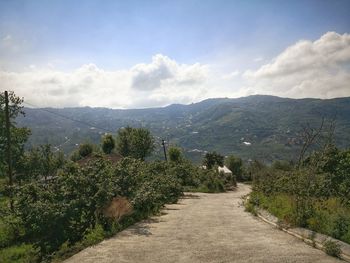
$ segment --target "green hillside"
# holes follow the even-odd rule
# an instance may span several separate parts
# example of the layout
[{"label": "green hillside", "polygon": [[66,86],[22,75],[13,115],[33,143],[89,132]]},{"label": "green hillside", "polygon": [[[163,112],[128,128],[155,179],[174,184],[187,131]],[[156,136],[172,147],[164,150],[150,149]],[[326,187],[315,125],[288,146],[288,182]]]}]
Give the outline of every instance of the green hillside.
[{"label": "green hillside", "polygon": [[[102,134],[106,132],[115,132],[120,128],[128,125],[136,127],[148,127],[158,139],[165,138],[169,143],[181,146],[192,160],[198,161],[204,152],[215,150],[225,155],[233,153],[241,156],[245,159],[260,159],[268,162],[274,159],[291,159],[299,149],[301,143],[299,133],[304,125],[309,124],[313,127],[318,127],[323,117],[327,120],[336,118],[336,143],[340,148],[350,147],[350,98],[340,98],[327,100],[315,99],[292,99],[258,95],[234,99],[221,98],[208,100],[188,105],[176,104],[161,108],[121,110],[102,108],[69,108],[57,109],[51,108],[39,109],[25,108],[26,117],[17,119],[18,124],[29,127],[32,131],[28,146],[45,143],[49,143],[69,154],[80,143],[87,141],[98,143]],[[160,144],[154,157],[161,156]]]}]

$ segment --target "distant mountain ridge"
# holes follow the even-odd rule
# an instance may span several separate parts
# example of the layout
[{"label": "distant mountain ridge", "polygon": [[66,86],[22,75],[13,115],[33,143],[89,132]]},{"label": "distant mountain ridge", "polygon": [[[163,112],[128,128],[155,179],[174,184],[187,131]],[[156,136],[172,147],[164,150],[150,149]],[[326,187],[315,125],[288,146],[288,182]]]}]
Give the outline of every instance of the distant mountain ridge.
[{"label": "distant mountain ridge", "polygon": [[256,158],[268,161],[285,158],[292,159],[300,148],[299,132],[302,126],[308,123],[312,126],[317,127],[323,118],[330,119],[336,118],[336,142],[340,148],[350,147],[350,97],[323,100],[321,99],[294,99],[263,95],[255,95],[236,99],[224,98],[209,99],[188,105],[174,104],[162,108],[133,109],[122,110],[114,109],[85,107],[54,109],[56,108],[45,108],[39,109],[25,108],[26,116],[17,119],[18,125],[30,127],[33,132],[27,147],[47,142],[68,153],[75,149],[79,143],[86,141],[98,143],[102,134],[110,131],[115,133],[120,128],[128,125],[136,127],[148,127],[158,139],[165,138],[171,144],[175,144],[183,148],[187,155],[194,160],[200,160],[202,152],[215,150],[225,155],[233,153],[241,156],[245,159],[252,159]]}]

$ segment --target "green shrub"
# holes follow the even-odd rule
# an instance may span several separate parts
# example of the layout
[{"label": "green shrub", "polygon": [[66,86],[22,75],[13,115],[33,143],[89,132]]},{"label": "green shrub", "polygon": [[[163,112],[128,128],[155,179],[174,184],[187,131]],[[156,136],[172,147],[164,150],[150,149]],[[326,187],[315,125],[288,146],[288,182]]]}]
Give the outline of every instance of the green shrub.
[{"label": "green shrub", "polygon": [[97,224],[94,228],[89,229],[86,234],[85,234],[83,239],[82,242],[84,245],[85,246],[89,246],[94,245],[102,241],[105,237],[105,233],[103,228],[101,225]]},{"label": "green shrub", "polygon": [[323,245],[326,253],[331,256],[339,258],[342,252],[340,248],[340,245],[334,241],[330,240],[326,240]]},{"label": "green shrub", "polygon": [[225,165],[231,170],[235,178],[239,181],[245,181],[246,177],[242,175],[244,174],[243,162],[242,159],[233,155],[231,155],[227,157],[225,161]]},{"label": "green shrub", "polygon": [[181,163],[183,160],[183,155],[181,149],[177,147],[171,146],[173,147],[169,147],[168,150],[169,161],[172,162],[177,163]]},{"label": "green shrub", "polygon": [[342,214],[338,214],[340,215],[337,215],[334,221],[334,223],[331,235],[336,238],[342,240],[347,234],[350,229],[350,218],[347,216]]},{"label": "green shrub", "polygon": [[2,249],[0,249],[0,262],[5,263],[28,263],[37,262],[38,260],[37,252],[36,251],[32,246],[27,244],[22,244],[24,245],[18,245],[9,247]]},{"label": "green shrub", "polygon": [[169,174],[170,174],[174,177],[179,179],[182,186],[189,186],[198,187],[200,183],[199,173],[202,172],[200,168],[196,167],[191,163],[188,161],[183,160],[179,163],[170,163],[168,170]]},{"label": "green shrub", "polygon": [[219,173],[215,170],[202,170],[202,172],[200,175],[200,181],[201,181],[200,185],[198,189],[200,189],[204,192],[213,193],[223,192],[225,191],[223,182],[219,177]]},{"label": "green shrub", "polygon": [[257,211],[255,206],[250,200],[246,202],[245,203],[245,211],[252,213],[255,216],[257,216]]},{"label": "green shrub", "polygon": [[85,157],[89,155],[93,152],[93,146],[91,144],[87,143],[83,144],[82,143],[79,147],[79,151],[78,149],[79,154],[81,157]]},{"label": "green shrub", "polygon": [[350,241],[350,197],[349,193],[350,183],[350,150],[341,151],[330,145],[326,145],[322,151],[315,151],[298,166],[293,168],[292,163],[278,161],[273,163],[271,167],[264,166],[256,162],[250,165],[247,170],[250,172],[253,178],[253,192],[251,195],[251,201],[254,204],[266,209],[275,215],[281,220],[303,227],[307,227],[314,231],[325,234],[349,243]]},{"label": "green shrub", "polygon": [[341,240],[350,244],[350,240],[348,234],[350,230],[350,209],[343,206],[340,199],[335,198],[331,198],[326,200],[320,201],[314,201],[312,205],[314,211],[312,216],[307,221],[307,226],[311,229],[317,232],[328,235]]},{"label": "green shrub", "polygon": [[19,241],[19,240],[24,234],[24,230],[20,220],[18,217],[11,215],[6,215],[0,219],[0,248],[2,248],[13,245],[14,244]]},{"label": "green shrub", "polygon": [[[280,195],[273,196],[268,199],[268,211],[277,217],[285,221],[285,222],[293,224],[293,215],[295,211],[295,209],[293,201],[290,196],[289,196],[285,194],[278,194]],[[266,201],[265,204],[266,206]]]},{"label": "green shrub", "polygon": [[342,237],[342,241],[346,242],[346,243],[350,244],[350,227],[348,227],[348,230],[346,234]]},{"label": "green shrub", "polygon": [[115,147],[115,141],[112,135],[110,134],[106,134],[108,135],[103,136],[102,141],[102,149],[105,154],[110,154]]},{"label": "green shrub", "polygon": [[[32,180],[16,187],[16,210],[25,230],[23,239],[31,243],[40,253],[40,257],[45,260],[59,259],[76,252],[87,246],[98,243],[106,237],[112,235],[136,221],[158,212],[167,203],[175,203],[183,193],[183,187],[187,185],[205,192],[224,192],[224,181],[215,170],[203,170],[184,160],[166,163],[162,161],[146,162],[141,159],[125,158],[114,165],[101,153],[82,165],[71,162],[65,163],[58,173],[58,176],[47,184],[39,180]],[[118,221],[103,217],[103,209],[115,197],[125,197],[131,202],[133,210],[132,214]],[[0,245],[7,246],[18,237],[17,233],[6,233],[6,239],[0,236]],[[83,145],[80,149],[88,148],[88,145]],[[89,150],[79,154],[86,155]]]}]

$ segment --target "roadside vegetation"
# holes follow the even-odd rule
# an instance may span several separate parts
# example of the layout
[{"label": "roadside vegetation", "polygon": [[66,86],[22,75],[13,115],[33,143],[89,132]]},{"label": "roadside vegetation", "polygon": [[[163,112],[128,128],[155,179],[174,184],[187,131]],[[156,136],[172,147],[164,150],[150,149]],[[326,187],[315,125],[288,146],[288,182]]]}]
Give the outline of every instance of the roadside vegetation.
[{"label": "roadside vegetation", "polygon": [[[339,150],[334,144],[331,135],[322,136],[321,128],[319,131],[312,130],[308,130],[304,146],[299,157],[299,162],[295,163],[283,161],[276,161],[272,165],[267,166],[259,162],[254,163],[251,170],[253,178],[252,191],[249,201],[246,205],[248,211],[256,213],[255,209],[258,207],[265,209],[277,217],[284,223],[291,226],[299,226],[308,228],[316,232],[331,236],[350,244],[350,149],[344,150]],[[317,149],[314,145],[318,145]],[[332,248],[329,244],[328,247]]]},{"label": "roadside vegetation", "polygon": [[[21,99],[10,93],[12,149],[13,185],[9,184],[7,171],[8,165],[6,158],[6,140],[4,122],[4,100],[0,95],[0,208],[0,262],[42,262],[59,261],[72,255],[84,248],[97,243],[115,234],[130,225],[151,215],[156,215],[166,203],[175,203],[185,191],[221,192],[235,182],[235,178],[219,173],[216,165],[222,165],[214,161],[210,168],[205,169],[196,166],[184,158],[180,148],[172,147],[168,149],[169,161],[144,161],[154,151],[154,138],[147,129],[128,127],[119,130],[115,136],[108,134],[102,136],[100,145],[95,145],[88,142],[81,144],[77,150],[69,156],[64,156],[60,151],[54,151],[50,145],[44,145],[25,151],[24,146],[30,135],[30,130],[16,127],[14,120],[22,114]],[[205,157],[204,162],[209,161]]]}]

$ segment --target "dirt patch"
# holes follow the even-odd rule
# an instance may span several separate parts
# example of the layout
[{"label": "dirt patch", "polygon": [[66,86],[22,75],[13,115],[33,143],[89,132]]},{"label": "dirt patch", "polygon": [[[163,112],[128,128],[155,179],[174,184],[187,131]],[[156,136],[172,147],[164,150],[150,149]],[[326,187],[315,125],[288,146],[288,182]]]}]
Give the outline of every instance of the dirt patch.
[{"label": "dirt patch", "polygon": [[133,210],[131,203],[129,202],[127,198],[123,197],[114,197],[110,203],[104,208],[102,210],[103,215],[108,218],[112,218],[113,219],[118,220],[123,216],[131,214]]}]

